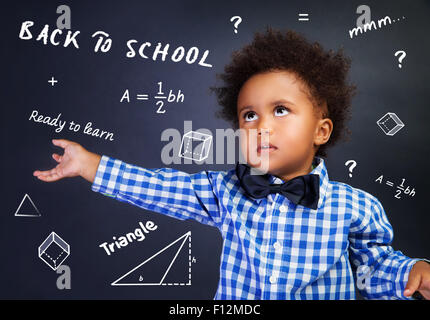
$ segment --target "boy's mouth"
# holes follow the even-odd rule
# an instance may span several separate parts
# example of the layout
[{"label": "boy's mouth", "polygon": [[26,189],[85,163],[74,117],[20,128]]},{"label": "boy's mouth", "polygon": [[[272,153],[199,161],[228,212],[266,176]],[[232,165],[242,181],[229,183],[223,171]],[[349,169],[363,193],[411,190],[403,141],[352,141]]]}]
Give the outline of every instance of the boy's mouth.
[{"label": "boy's mouth", "polygon": [[277,148],[277,147],[269,143],[264,143],[266,144],[259,144],[257,147],[257,153],[266,152],[272,152],[278,149]]}]

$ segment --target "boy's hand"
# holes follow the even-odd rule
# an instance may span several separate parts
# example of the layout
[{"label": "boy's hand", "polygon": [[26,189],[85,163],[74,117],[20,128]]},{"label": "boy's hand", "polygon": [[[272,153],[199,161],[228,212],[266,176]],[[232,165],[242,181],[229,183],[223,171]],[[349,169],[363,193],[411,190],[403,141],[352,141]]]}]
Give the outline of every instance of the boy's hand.
[{"label": "boy's hand", "polygon": [[424,298],[428,300],[430,299],[430,264],[424,261],[419,261],[415,263],[410,272],[408,280],[404,294],[407,297],[411,296],[415,291],[419,291]]},{"label": "boy's hand", "polygon": [[52,141],[54,145],[64,148],[64,154],[61,156],[57,154],[53,154],[52,157],[59,163],[56,167],[50,170],[44,171],[34,171],[33,175],[39,179],[46,182],[52,182],[67,177],[81,176],[90,182],[94,181],[95,176],[99,163],[101,157],[99,155],[89,152],[77,143],[62,139],[54,139]]}]

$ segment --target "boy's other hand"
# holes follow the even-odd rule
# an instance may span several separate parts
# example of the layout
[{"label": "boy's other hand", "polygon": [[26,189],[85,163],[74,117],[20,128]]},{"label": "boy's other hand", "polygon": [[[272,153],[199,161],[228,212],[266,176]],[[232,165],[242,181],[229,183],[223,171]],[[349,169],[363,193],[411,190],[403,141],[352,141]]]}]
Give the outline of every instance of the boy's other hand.
[{"label": "boy's other hand", "polygon": [[419,292],[425,299],[430,300],[430,264],[424,261],[419,261],[415,263],[410,272],[408,280],[404,294],[407,298],[414,294],[415,291],[419,291]]},{"label": "boy's other hand", "polygon": [[39,179],[46,182],[51,182],[59,180],[63,178],[70,177],[81,176],[90,182],[94,182],[95,175],[101,158],[99,155],[90,152],[83,148],[80,144],[70,141],[62,139],[54,139],[51,143],[64,149],[63,155],[53,154],[52,156],[58,163],[56,167],[50,170],[42,171],[37,170],[32,173]]}]

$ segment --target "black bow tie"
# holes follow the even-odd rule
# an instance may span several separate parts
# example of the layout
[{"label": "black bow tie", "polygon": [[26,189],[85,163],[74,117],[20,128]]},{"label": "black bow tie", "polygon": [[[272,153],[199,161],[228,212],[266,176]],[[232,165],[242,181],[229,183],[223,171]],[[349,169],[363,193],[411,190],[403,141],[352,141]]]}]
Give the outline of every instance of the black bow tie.
[{"label": "black bow tie", "polygon": [[254,198],[263,198],[272,193],[279,193],[286,197],[291,201],[297,205],[301,205],[313,209],[317,209],[319,197],[319,175],[315,174],[302,175],[294,178],[282,184],[270,184],[269,178],[268,174],[262,175],[251,175],[249,165],[237,163],[236,168],[236,174],[238,177],[241,185],[248,195]]}]

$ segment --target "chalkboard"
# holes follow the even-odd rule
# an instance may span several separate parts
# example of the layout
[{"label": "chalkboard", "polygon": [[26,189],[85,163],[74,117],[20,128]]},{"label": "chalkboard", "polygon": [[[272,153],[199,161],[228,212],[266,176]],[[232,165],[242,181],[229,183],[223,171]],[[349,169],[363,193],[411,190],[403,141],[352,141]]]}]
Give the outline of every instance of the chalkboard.
[{"label": "chalkboard", "polygon": [[[393,247],[411,257],[430,257],[430,243],[427,229],[430,223],[425,191],[429,191],[427,164],[430,147],[428,125],[430,117],[429,62],[430,49],[428,39],[430,5],[429,1],[368,1],[369,19],[375,22],[375,29],[352,31],[364,17],[364,11],[357,12],[361,2],[331,1],[327,3],[319,1],[163,1],[85,1],[80,2],[24,1],[3,3],[2,11],[2,108],[1,127],[3,180],[0,222],[1,273],[0,298],[7,299],[213,299],[218,285],[222,237],[217,229],[191,220],[182,221],[124,203],[91,191],[91,184],[80,178],[65,179],[54,183],[43,183],[31,175],[35,169],[48,170],[56,165],[50,154],[62,151],[51,143],[51,139],[62,138],[78,142],[88,150],[146,168],[170,167],[190,173],[206,170],[230,170],[234,164],[216,160],[214,138],[208,156],[215,161],[199,163],[174,154],[175,161],[168,165],[161,161],[161,152],[170,141],[162,138],[164,130],[171,128],[185,134],[190,131],[213,132],[231,127],[229,123],[214,116],[219,107],[209,88],[217,83],[216,76],[231,59],[231,53],[252,41],[254,34],[270,26],[276,29],[296,31],[328,48],[343,48],[352,61],[350,78],[358,89],[349,126],[352,133],[351,140],[331,148],[325,161],[330,179],[343,182],[372,194],[381,201],[395,232]],[[178,256],[168,273],[169,281],[164,285],[132,286],[114,286],[115,282],[139,266],[148,265],[147,270],[166,269],[172,256]],[[101,245],[146,228],[142,241],[135,240],[109,254]],[[169,44],[165,60],[160,53],[154,60],[151,56],[159,43],[161,51]],[[395,22],[378,24],[387,15]],[[54,243],[57,247],[48,252],[48,246]]]}]

